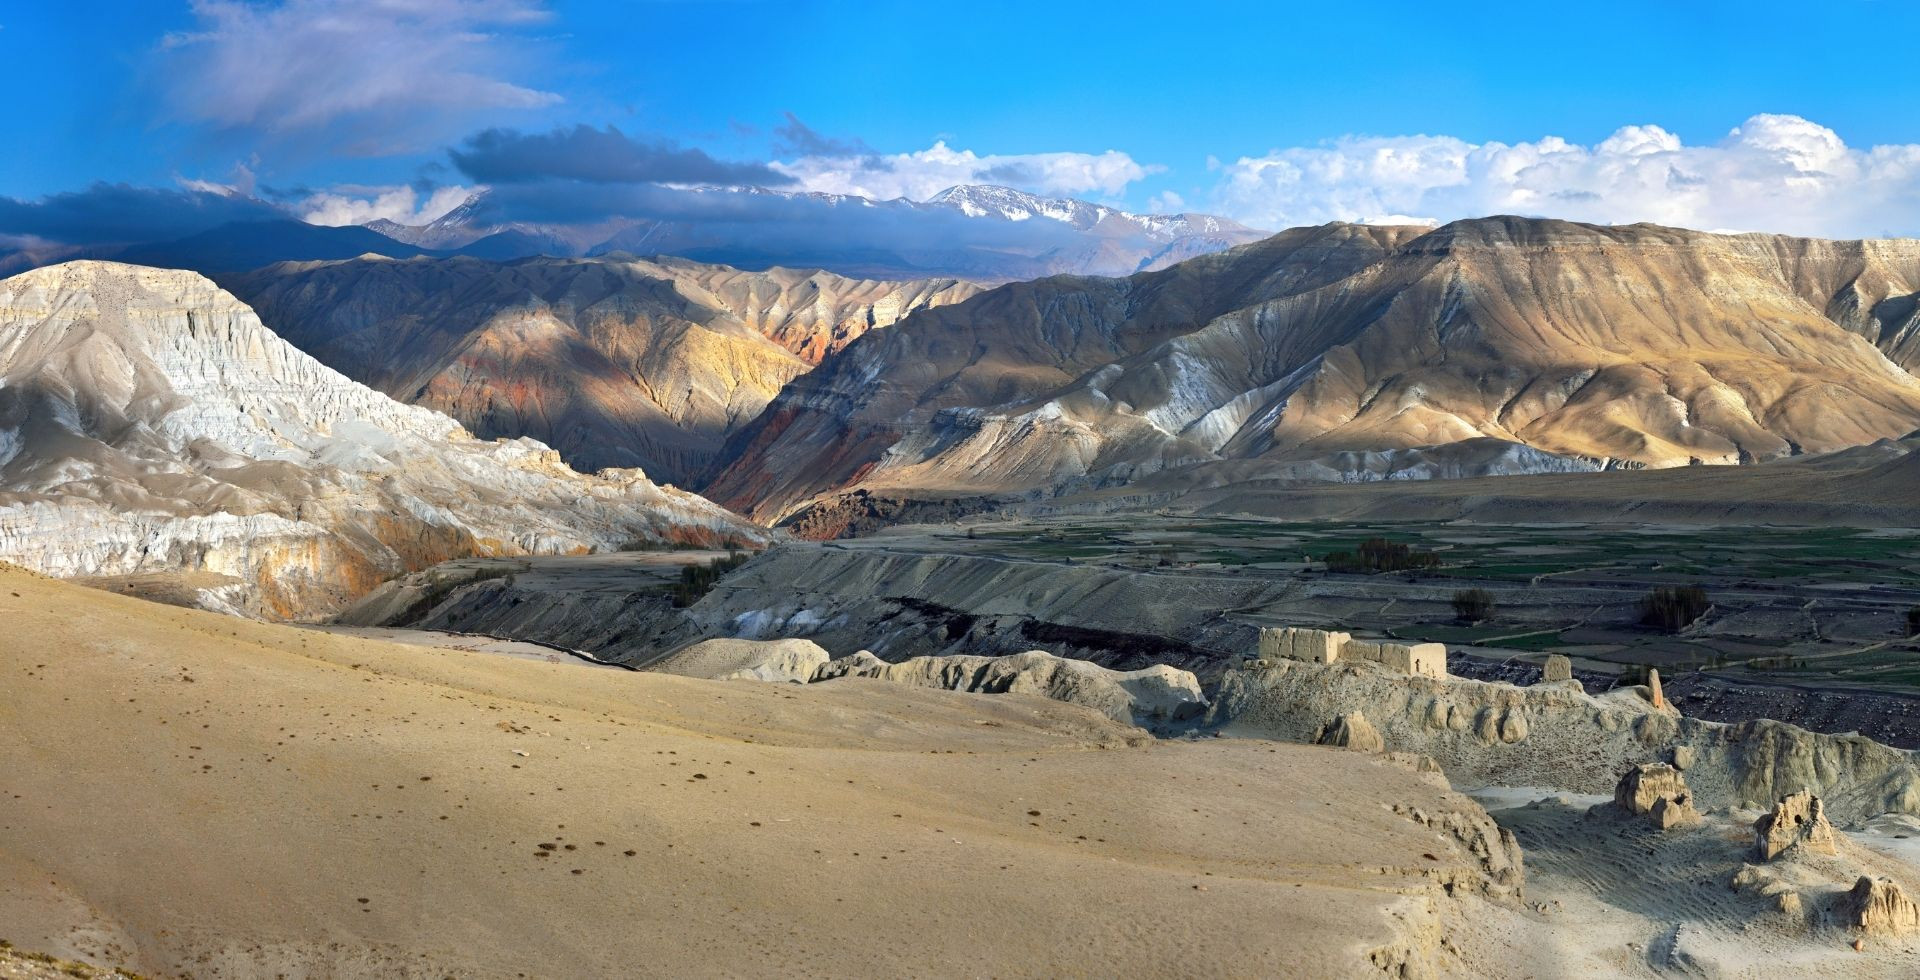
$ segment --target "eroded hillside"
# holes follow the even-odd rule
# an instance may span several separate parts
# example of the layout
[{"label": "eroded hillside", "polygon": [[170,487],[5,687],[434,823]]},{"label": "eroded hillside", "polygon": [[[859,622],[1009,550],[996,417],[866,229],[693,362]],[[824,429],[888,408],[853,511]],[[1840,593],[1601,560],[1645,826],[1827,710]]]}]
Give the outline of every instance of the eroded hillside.
[{"label": "eroded hillside", "polygon": [[962,304],[917,315],[836,355],[791,385],[731,441],[708,495],[763,519],[781,519],[823,495],[855,488],[955,496],[1114,484],[1199,461],[1259,460],[1265,478],[1380,479],[1741,463],[1858,446],[1920,429],[1915,293],[1920,289],[1920,241],[1835,242],[1761,235],[1714,235],[1645,225],[1601,227],[1546,220],[1489,217],[1432,230],[1335,225],[1292,230],[1262,242],[1121,280],[1058,278],[1006,286]]}]

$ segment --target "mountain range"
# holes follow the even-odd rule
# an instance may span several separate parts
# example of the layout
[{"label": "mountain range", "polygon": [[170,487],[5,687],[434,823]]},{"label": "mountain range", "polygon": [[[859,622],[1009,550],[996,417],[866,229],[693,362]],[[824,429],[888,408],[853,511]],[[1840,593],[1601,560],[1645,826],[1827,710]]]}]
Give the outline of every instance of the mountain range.
[{"label": "mountain range", "polygon": [[708,466],[728,435],[755,417],[782,386],[871,329],[888,326],[918,310],[958,301],[979,292],[979,286],[953,279],[891,281],[855,280],[824,272],[778,268],[753,272],[677,259],[639,260],[628,256],[523,259],[502,263],[462,257],[397,260],[370,254],[345,261],[281,263],[231,278],[227,283],[276,333],[326,364],[395,398],[446,413],[483,438],[530,436],[551,445],[578,468],[639,467],[655,479],[685,485]]},{"label": "mountain range", "polygon": [[281,617],[322,613],[394,574],[472,554],[574,553],[646,545],[748,543],[765,539],[760,531],[695,495],[654,485],[638,470],[609,470],[590,476],[571,470],[552,449],[530,439],[481,441],[443,414],[394,401],[338,374],[273,335],[244,304],[196,273],[81,260],[0,279],[0,556],[55,575],[117,578],[158,575],[182,578],[197,604]]},{"label": "mountain range", "polygon": [[610,218],[571,224],[506,220],[495,192],[480,192],[428,225],[410,226],[384,220],[368,223],[368,229],[414,247],[496,258],[512,255],[590,256],[618,252],[664,254],[758,268],[771,264],[820,267],[850,275],[891,278],[937,275],[998,282],[1057,274],[1120,275],[1163,267],[1193,256],[1256,240],[1266,235],[1225,218],[1205,214],[1141,215],[1073,199],[1051,198],[993,185],[960,185],[918,202],[902,198],[883,201],[848,195],[722,188],[688,190],[679,215],[650,218]]},{"label": "mountain range", "polygon": [[1427,228],[1335,224],[1300,229],[1157,271],[1117,279],[1055,278],[1008,285],[868,335],[787,386],[755,421],[730,437],[721,468],[703,487],[710,498],[762,521],[790,518],[810,505],[857,489],[937,496],[1048,492],[1122,483],[1153,473],[1221,460],[1259,460],[1266,479],[1375,480],[1750,462],[1896,439],[1920,428],[1920,241],[1833,241],[1500,217]]},{"label": "mountain range", "polygon": [[[815,193],[792,193],[753,188],[685,188],[633,206],[643,217],[619,216],[629,210],[610,203],[608,210],[547,215],[534,221],[544,205],[517,200],[513,188],[482,190],[428,224],[411,226],[380,218],[363,226],[320,226],[288,217],[229,222],[165,240],[80,247],[0,245],[0,275],[61,261],[89,258],[198,271],[223,283],[240,273],[280,262],[339,260],[370,253],[393,258],[465,256],[500,261],[536,256],[667,255],[758,270],[776,266],[823,269],[852,277],[880,279],[961,278],[992,284],[1056,274],[1119,275],[1160,268],[1193,256],[1257,240],[1266,234],[1218,216],[1135,214],[1078,200],[1043,197],[1004,187],[962,184],[922,202]],[[282,213],[268,202],[251,202],[262,216]]]}]

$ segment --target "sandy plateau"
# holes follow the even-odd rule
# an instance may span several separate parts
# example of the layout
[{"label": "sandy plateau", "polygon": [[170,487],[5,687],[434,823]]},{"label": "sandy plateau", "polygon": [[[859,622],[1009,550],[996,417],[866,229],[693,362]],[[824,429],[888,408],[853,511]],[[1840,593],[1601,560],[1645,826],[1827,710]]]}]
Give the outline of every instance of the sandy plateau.
[{"label": "sandy plateau", "polygon": [[1416,973],[1541,976],[1556,969],[1525,933],[1534,928],[1484,810],[1405,763],[1327,748],[1244,740],[1159,741],[1081,708],[1023,695],[975,696],[855,679],[796,687],[614,671],[339,636],[145,603],[9,570],[0,571],[0,605],[10,626],[0,652],[0,922],[16,948],[170,976],[512,976],[813,974],[1368,976],[1406,964]]}]

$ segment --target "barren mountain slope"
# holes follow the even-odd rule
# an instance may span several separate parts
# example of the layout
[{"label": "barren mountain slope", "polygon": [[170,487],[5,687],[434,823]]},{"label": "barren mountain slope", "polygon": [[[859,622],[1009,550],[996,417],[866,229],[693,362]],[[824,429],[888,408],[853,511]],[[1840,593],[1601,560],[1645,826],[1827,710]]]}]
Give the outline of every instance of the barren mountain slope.
[{"label": "barren mountain slope", "polygon": [[871,328],[890,325],[913,310],[958,301],[979,289],[953,279],[882,282],[849,279],[827,273],[776,268],[756,273],[674,259],[527,259],[503,264],[468,258],[397,261],[365,256],[348,262],[280,263],[237,278],[229,284],[277,332],[324,363],[393,397],[449,414],[481,436],[531,436],[549,444],[579,468],[639,467],[662,482],[683,483],[705,466],[728,432],[756,415],[782,385]]},{"label": "barren mountain slope", "polygon": [[127,966],[151,976],[587,977],[636,975],[1373,976],[1405,966],[1410,975],[1536,976],[1585,962],[1499,932],[1540,921],[1520,908],[1518,855],[1478,805],[1404,764],[1338,749],[1225,739],[1158,743],[1086,709],[1023,695],[969,695],[853,678],[808,686],[706,681],[361,640],[159,606],[0,569],[0,606],[10,637],[0,647],[0,744],[7,747],[0,835],[0,925],[19,948]]},{"label": "barren mountain slope", "polygon": [[792,385],[732,441],[708,495],[764,519],[788,514],[818,494],[852,487],[966,493],[1119,482],[1173,466],[1223,459],[1261,459],[1275,476],[1342,479],[1413,478],[1746,461],[1841,449],[1920,428],[1920,381],[1888,356],[1912,359],[1912,297],[1920,278],[1920,241],[1835,242],[1756,235],[1722,236],[1641,225],[1609,228],[1521,218],[1489,218],[1425,230],[1324,225],[1124,280],[1055,279],[1000,288],[963,304],[912,317],[887,333],[853,345]]},{"label": "barren mountain slope", "polygon": [[0,280],[0,556],[61,576],[215,572],[237,587],[206,599],[274,615],[297,615],[329,608],[396,572],[471,553],[573,553],[644,542],[750,540],[759,532],[697,496],[655,486],[635,470],[582,476],[537,441],[478,441],[445,415],[395,402],[330,370],[276,337],[239,301],[196,273],[79,261]]}]

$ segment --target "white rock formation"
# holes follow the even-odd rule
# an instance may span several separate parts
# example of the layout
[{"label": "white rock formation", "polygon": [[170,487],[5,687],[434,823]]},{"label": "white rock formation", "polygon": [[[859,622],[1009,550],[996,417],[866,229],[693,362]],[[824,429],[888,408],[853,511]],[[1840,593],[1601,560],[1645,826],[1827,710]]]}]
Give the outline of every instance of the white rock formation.
[{"label": "white rock formation", "polygon": [[808,683],[819,669],[829,662],[830,654],[817,644],[805,639],[755,640],[721,638],[702,641],[673,652],[644,669],[683,676],[727,680],[753,680],[778,683]]},{"label": "white rock formation", "polygon": [[886,663],[865,650],[827,663],[814,676],[815,682],[850,676],[876,678],[914,685],[980,693],[1028,693],[1090,707],[1118,721],[1143,725],[1198,717],[1208,705],[1194,674],[1163,665],[1127,672],[1115,671],[1084,661],[1058,657],[1043,650],[1001,657],[955,655],[912,658],[900,663]]},{"label": "white rock formation", "polygon": [[308,615],[332,608],[395,573],[464,555],[587,552],[646,542],[755,541],[762,534],[700,497],[654,485],[639,470],[609,470],[592,477],[570,470],[545,445],[529,440],[481,442],[444,415],[395,402],[326,368],[277,338],[238,300],[195,273],[85,261],[38,269],[0,282],[0,558],[61,576],[108,576],[166,572],[218,573],[246,585],[249,611],[278,616]]}]

